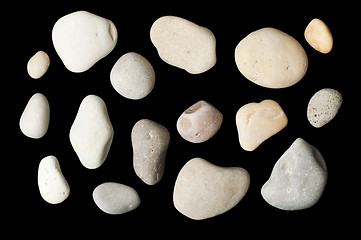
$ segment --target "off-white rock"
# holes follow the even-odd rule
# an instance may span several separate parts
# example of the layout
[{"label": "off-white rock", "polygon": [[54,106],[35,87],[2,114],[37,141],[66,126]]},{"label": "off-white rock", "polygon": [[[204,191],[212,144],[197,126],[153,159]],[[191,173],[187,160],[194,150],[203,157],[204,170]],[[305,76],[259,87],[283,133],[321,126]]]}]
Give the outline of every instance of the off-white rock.
[{"label": "off-white rock", "polygon": [[39,51],[33,56],[32,56],[28,62],[27,67],[27,69],[29,76],[35,79],[37,79],[43,76],[47,71],[49,67],[50,63],[50,59],[48,55],[43,51]]},{"label": "off-white rock", "polygon": [[185,70],[190,73],[197,74],[207,71],[215,65],[216,61],[216,39],[212,32],[208,29],[182,18],[174,16],[163,16],[155,21],[152,26],[150,32],[150,37],[153,44],[156,48],[161,59],[169,64]]},{"label": "off-white rock", "polygon": [[332,50],[333,44],[333,38],[331,33],[328,27],[322,20],[315,18],[308,25],[305,30],[304,35],[307,42],[316,50],[320,52],[325,54],[330,52]]},{"label": "off-white rock", "polygon": [[221,126],[223,120],[223,116],[221,112],[217,110],[214,106],[207,102],[202,100],[196,103],[183,112],[177,121],[177,129],[179,133],[184,139],[193,143],[198,143],[205,142],[217,133]]},{"label": "off-white rock", "polygon": [[109,20],[86,11],[78,11],[64,16],[57,21],[54,26],[52,32],[52,40],[55,49],[67,69],[73,72],[83,72],[89,69],[97,62],[109,54],[114,49],[118,37],[117,30],[114,24]]},{"label": "off-white rock", "polygon": [[235,58],[236,64],[240,72],[249,80],[258,85],[269,88],[284,88],[292,86],[301,80],[307,71],[308,65],[308,59],[304,50],[297,40],[285,33],[275,28],[263,28],[251,33],[239,42],[235,50]]},{"label": "off-white rock", "polygon": [[71,127],[69,136],[71,144],[84,167],[91,169],[99,168],[105,160],[108,154],[113,138],[114,133],[112,125],[108,115],[107,109],[105,103],[100,97],[93,95],[89,95],[84,98],[80,105],[77,115]]},{"label": "off-white rock", "polygon": [[177,210],[187,217],[197,220],[213,217],[223,213],[229,210],[239,203],[246,193],[249,187],[250,181],[250,177],[248,173],[245,169],[238,167],[219,167],[201,158],[194,158],[187,162],[180,171],[175,183],[173,198],[174,204]]},{"label": "off-white rock", "polygon": [[47,99],[44,95],[40,93],[36,93],[31,97],[26,106],[21,116],[19,124],[21,129],[22,133],[28,137],[37,139],[43,137],[46,133],[48,129],[50,117],[50,108],[49,103]]},{"label": "off-white rock", "polygon": [[339,110],[342,104],[343,99],[341,93],[334,89],[329,88],[325,88],[320,90],[313,95],[309,102],[307,110],[307,118],[311,125],[315,127],[319,128],[323,126],[329,122],[335,117]]},{"label": "off-white rock", "polygon": [[300,138],[298,138],[276,163],[269,179],[263,186],[261,190],[262,197],[271,205],[282,210],[299,210],[309,208],[318,202],[325,188],[327,180],[327,171],[326,164],[320,152],[316,148]]},{"label": "off-white rock", "polygon": [[110,76],[111,83],[114,88],[118,93],[127,98],[136,100],[143,98],[149,94],[153,89],[155,82],[155,73],[153,68],[149,61],[141,55],[137,53],[133,52],[129,52],[120,57],[113,67],[111,71]]},{"label": "off-white rock", "polygon": [[70,188],[67,181],[63,175],[57,158],[53,156],[44,157],[40,162],[38,170],[38,184],[40,193],[43,199],[49,203],[53,204],[57,204],[62,202],[69,196],[70,192]]},{"label": "off-white rock", "polygon": [[93,194],[93,199],[95,203],[100,209],[106,213],[111,214],[122,214],[133,210],[139,206],[141,202],[137,191],[130,187],[122,184],[111,182],[107,182],[102,184],[101,184],[94,189]]},{"label": "off-white rock", "polygon": [[279,104],[272,100],[265,100],[259,103],[250,103],[243,106],[239,109],[236,115],[236,124],[238,132],[239,140],[241,146],[244,150],[251,151],[255,150],[260,144],[284,128],[288,124],[288,119],[286,115]]},{"label": "off-white rock", "polygon": [[134,126],[131,133],[131,138],[133,150],[133,164],[135,172],[140,179],[149,185],[153,185],[159,182],[163,175],[165,165],[166,155],[168,147],[170,140],[170,135],[168,130],[162,125],[153,121],[146,119],[142,119],[137,122]]}]

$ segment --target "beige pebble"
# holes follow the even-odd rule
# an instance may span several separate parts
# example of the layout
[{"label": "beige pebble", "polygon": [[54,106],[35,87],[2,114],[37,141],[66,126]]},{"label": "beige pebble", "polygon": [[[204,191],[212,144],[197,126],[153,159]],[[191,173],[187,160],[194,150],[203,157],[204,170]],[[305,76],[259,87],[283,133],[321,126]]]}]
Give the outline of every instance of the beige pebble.
[{"label": "beige pebble", "polygon": [[243,106],[239,109],[236,115],[236,123],[238,132],[239,140],[241,146],[244,150],[251,151],[255,150],[260,144],[281,130],[287,125],[288,121],[287,117],[280,105],[276,102],[272,100],[265,100],[259,103],[250,103]]},{"label": "beige pebble", "polygon": [[325,54],[330,52],[332,50],[333,44],[333,38],[331,33],[328,27],[322,20],[315,18],[308,25],[305,30],[304,35],[307,42],[316,50],[320,52]]},{"label": "beige pebble", "polygon": [[27,69],[29,76],[35,79],[37,79],[41,77],[45,74],[48,69],[50,62],[49,56],[43,51],[39,51],[33,56],[32,56],[28,62],[27,67]]}]

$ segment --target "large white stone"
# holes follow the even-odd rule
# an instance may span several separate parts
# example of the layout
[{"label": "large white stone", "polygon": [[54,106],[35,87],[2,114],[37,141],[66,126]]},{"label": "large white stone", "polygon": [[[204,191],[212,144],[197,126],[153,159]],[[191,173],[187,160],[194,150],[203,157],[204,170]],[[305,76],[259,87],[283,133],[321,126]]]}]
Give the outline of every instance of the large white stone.
[{"label": "large white stone", "polygon": [[72,145],[81,162],[86,168],[93,169],[100,167],[106,159],[112,142],[114,133],[112,125],[110,121],[105,103],[100,97],[93,95],[89,95],[83,99],[75,119],[71,127],[69,137]]},{"label": "large white stone", "polygon": [[67,69],[73,72],[83,72],[89,69],[97,62],[109,54],[114,49],[118,37],[117,30],[114,24],[109,20],[86,11],[77,11],[62,17],[55,24],[52,31],[52,40],[55,49]]}]

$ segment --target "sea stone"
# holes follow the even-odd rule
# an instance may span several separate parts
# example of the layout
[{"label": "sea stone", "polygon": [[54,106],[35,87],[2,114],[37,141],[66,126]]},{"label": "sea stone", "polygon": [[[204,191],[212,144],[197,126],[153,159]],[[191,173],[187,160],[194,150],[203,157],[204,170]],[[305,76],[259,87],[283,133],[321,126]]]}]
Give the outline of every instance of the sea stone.
[{"label": "sea stone", "polygon": [[49,203],[53,204],[57,204],[62,202],[69,196],[70,192],[70,188],[64,176],[63,175],[57,158],[53,156],[44,157],[40,162],[38,170],[38,184],[40,193],[43,199]]},{"label": "sea stone", "polygon": [[137,122],[134,126],[131,133],[131,138],[133,149],[133,163],[134,169],[138,177],[148,185],[153,185],[159,182],[163,175],[167,151],[170,140],[170,135],[168,130],[162,125],[153,121],[146,119],[142,119]]},{"label": "sea stone", "polygon": [[248,173],[245,169],[238,167],[219,167],[201,158],[193,158],[185,164],[179,173],[175,183],[173,198],[174,205],[177,210],[184,215],[192,219],[199,220],[213,217],[223,213],[229,210],[239,203],[246,193],[249,187],[250,181],[250,177]]},{"label": "sea stone", "polygon": [[343,99],[341,94],[336,90],[329,88],[324,88],[315,93],[310,100],[308,105],[307,112],[307,118],[311,125],[317,128],[319,128],[323,126],[329,122],[335,117],[339,110],[342,104]]},{"label": "sea stone", "polygon": [[78,11],[64,16],[57,21],[54,26],[52,32],[52,39],[55,50],[68,70],[74,72],[84,72],[90,68],[97,62],[109,54],[114,48],[116,44],[118,36],[116,26],[109,20],[85,11]]},{"label": "sea stone", "polygon": [[45,74],[48,69],[50,62],[49,56],[43,51],[39,51],[33,56],[32,56],[28,62],[27,67],[27,69],[29,76],[35,79],[37,79],[41,77]]},{"label": "sea stone", "polygon": [[105,160],[108,154],[113,138],[114,133],[112,125],[110,121],[105,103],[100,97],[93,95],[89,95],[84,98],[80,105],[77,115],[71,127],[69,137],[72,146],[84,167],[91,169],[99,168]]},{"label": "sea stone", "polygon": [[272,100],[265,100],[259,103],[250,103],[243,106],[239,109],[236,115],[236,123],[238,132],[239,140],[241,146],[244,150],[251,151],[255,150],[260,144],[284,128],[288,124],[288,119],[286,115],[279,104]]},{"label": "sea stone", "polygon": [[118,93],[127,98],[136,100],[143,98],[149,94],[152,90],[154,86],[155,82],[155,74],[154,70],[152,66],[146,58],[137,53],[133,52],[129,52],[120,57],[113,67],[111,71],[110,76],[111,83],[114,88]]},{"label": "sea stone", "polygon": [[325,162],[320,152],[316,148],[300,138],[298,138],[276,163],[269,179],[263,186],[261,190],[262,197],[271,205],[282,210],[299,210],[308,208],[314,205],[320,198],[324,190],[327,180],[327,170]]},{"label": "sea stone", "polygon": [[217,110],[214,106],[207,102],[202,100],[196,103],[183,112],[177,121],[177,129],[180,135],[186,140],[193,143],[198,143],[205,142],[217,133],[221,126],[223,119],[222,113]]},{"label": "sea stone", "polygon": [[111,182],[107,182],[102,184],[101,184],[94,189],[93,194],[93,199],[96,205],[104,212],[110,214],[122,214],[133,210],[140,205],[140,199],[138,193],[132,188],[128,186],[122,184]]},{"label": "sea stone", "polygon": [[22,133],[28,137],[36,139],[43,137],[46,133],[48,129],[50,117],[50,108],[49,103],[47,99],[44,95],[40,93],[36,93],[31,97],[26,106],[21,116],[19,124],[21,129]]},{"label": "sea stone", "polygon": [[150,32],[150,37],[153,44],[156,48],[161,59],[171,65],[183,69],[192,74],[198,74],[207,71],[215,65],[216,61],[216,39],[212,32],[208,29],[182,18],[174,16],[163,16],[155,21],[152,26]]},{"label": "sea stone", "polygon": [[304,50],[297,40],[285,33],[275,28],[263,28],[251,33],[239,42],[235,50],[235,58],[236,64],[240,72],[249,80],[258,85],[269,88],[284,88],[292,86],[301,80],[307,71],[308,63],[308,59]]},{"label": "sea stone", "polygon": [[308,25],[305,30],[304,35],[306,40],[310,45],[312,47],[316,50],[320,52],[325,54],[330,52],[332,50],[333,44],[333,38],[331,33],[328,27],[322,20],[315,18]]}]

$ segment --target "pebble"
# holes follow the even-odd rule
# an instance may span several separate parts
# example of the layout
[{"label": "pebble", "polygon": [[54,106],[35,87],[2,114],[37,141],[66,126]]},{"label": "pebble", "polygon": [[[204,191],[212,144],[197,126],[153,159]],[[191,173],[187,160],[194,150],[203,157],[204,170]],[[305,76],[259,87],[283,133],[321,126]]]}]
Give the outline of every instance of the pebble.
[{"label": "pebble", "polygon": [[41,77],[46,73],[48,69],[50,64],[50,60],[48,55],[43,51],[39,51],[33,56],[32,56],[28,62],[27,67],[28,75],[34,79],[37,79]]},{"label": "pebble", "polygon": [[86,11],[78,11],[61,17],[55,24],[52,31],[52,39],[55,50],[68,70],[72,72],[83,72],[89,69],[97,62],[109,54],[114,48],[116,44],[118,36],[117,30],[114,24],[109,20]]},{"label": "pebble", "polygon": [[328,88],[324,88],[315,93],[310,100],[308,104],[307,113],[307,118],[311,125],[317,128],[319,128],[330,122],[334,118],[338,112],[342,104],[343,99],[341,93],[334,89]]},{"label": "pebble", "polygon": [[236,64],[240,72],[249,80],[258,85],[269,88],[284,88],[292,86],[301,80],[307,71],[308,65],[308,59],[304,50],[297,40],[285,33],[275,28],[263,28],[251,33],[239,42],[235,50],[235,58]]},{"label": "pebble", "polygon": [[261,190],[262,197],[271,205],[282,210],[299,210],[309,208],[318,202],[324,190],[327,180],[327,171],[326,164],[319,150],[305,141],[301,138],[297,138],[291,146],[281,157],[276,163],[269,179],[263,186]]},{"label": "pebble", "polygon": [[94,189],[93,194],[93,199],[96,205],[104,212],[108,214],[121,214],[126,213],[135,209],[140,205],[140,199],[137,191],[130,187],[119,183],[109,182],[101,184]]},{"label": "pebble", "polygon": [[265,100],[259,103],[250,103],[243,106],[239,109],[236,115],[236,123],[238,132],[239,140],[241,146],[244,150],[251,151],[255,150],[260,144],[283,129],[288,123],[288,119],[286,115],[279,104],[272,100]]},{"label": "pebble", "polygon": [[226,212],[238,204],[245,195],[250,185],[250,177],[248,173],[245,169],[238,167],[219,167],[201,158],[193,158],[185,164],[180,171],[175,183],[173,197],[174,206],[182,214],[192,219],[199,220],[210,218]]},{"label": "pebble", "polygon": [[111,71],[110,76],[111,83],[113,87],[118,93],[127,98],[136,100],[141,99],[148,95],[153,89],[155,82],[155,73],[153,68],[149,61],[141,55],[137,53],[133,52],[129,52],[120,57],[113,67]]},{"label": "pebble", "polygon": [[222,125],[223,117],[222,113],[216,109],[213,105],[203,100],[196,103],[183,112],[177,121],[177,129],[180,135],[186,140],[193,143],[200,143],[204,142],[208,140],[215,135]]},{"label": "pebble", "polygon": [[161,59],[171,65],[183,69],[192,74],[198,74],[209,70],[216,64],[216,39],[213,33],[208,29],[182,18],[174,16],[163,16],[156,20],[153,24],[150,31],[150,37],[153,44],[156,48]]},{"label": "pebble", "polygon": [[165,165],[166,155],[168,147],[170,140],[170,135],[168,130],[162,125],[153,121],[146,119],[142,119],[137,122],[134,126],[131,133],[131,139],[133,150],[133,164],[135,172],[140,179],[144,182],[149,185],[153,185],[159,182],[163,175]]},{"label": "pebble", "polygon": [[106,159],[112,142],[114,133],[112,125],[110,121],[105,103],[100,97],[93,95],[89,95],[84,98],[80,105],[77,115],[71,127],[69,136],[71,144],[83,166],[89,169],[94,169],[100,167]]},{"label": "pebble", "polygon": [[308,25],[305,30],[304,35],[306,40],[310,45],[312,47],[316,50],[320,52],[325,54],[330,52],[332,50],[333,44],[333,38],[331,33],[328,27],[322,20],[315,18]]},{"label": "pebble", "polygon": [[38,171],[38,184],[40,193],[43,199],[49,203],[53,204],[57,204],[62,202],[69,196],[70,192],[70,188],[67,181],[63,175],[57,158],[53,156],[47,156],[40,161]]},{"label": "pebble", "polygon": [[50,117],[50,108],[49,103],[47,99],[44,95],[40,93],[36,93],[31,97],[26,106],[21,116],[19,124],[21,129],[22,133],[28,137],[36,139],[43,137],[46,133],[48,129]]}]

